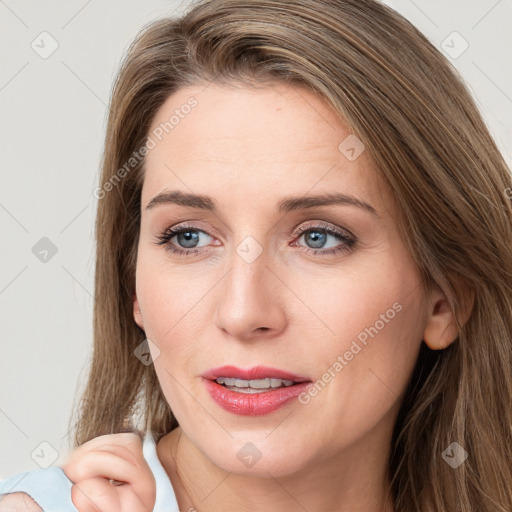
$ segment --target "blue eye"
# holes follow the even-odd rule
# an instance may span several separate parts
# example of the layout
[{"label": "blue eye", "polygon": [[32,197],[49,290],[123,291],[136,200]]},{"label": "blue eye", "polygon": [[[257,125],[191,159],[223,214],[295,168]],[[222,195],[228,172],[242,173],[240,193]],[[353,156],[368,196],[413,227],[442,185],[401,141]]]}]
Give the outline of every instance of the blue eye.
[{"label": "blue eye", "polygon": [[[193,227],[188,227],[175,228],[169,228],[158,237],[158,245],[167,245],[166,249],[178,255],[184,255],[197,253],[201,251],[196,246],[200,237],[199,238],[199,233],[209,236],[203,231]],[[170,241],[175,237],[179,244],[184,244],[184,247],[178,247]]]},{"label": "blue eye", "polygon": [[[306,247],[307,252],[311,251],[314,255],[318,254],[325,255],[330,255],[342,252],[347,252],[351,250],[355,247],[356,242],[356,238],[336,228],[336,229],[324,224],[317,226],[308,226],[305,228],[301,228],[298,234],[302,237],[304,235],[306,240],[314,246],[312,247]],[[328,239],[328,236],[342,242],[342,244],[332,247],[322,248]]]},{"label": "blue eye", "polygon": [[[348,252],[354,249],[357,241],[355,237],[347,232],[331,227],[327,224],[322,223],[321,225],[315,225],[303,227],[298,232],[293,234],[290,238],[302,237],[304,234],[306,239],[314,247],[309,247],[301,245],[294,245],[302,248],[308,253],[316,255],[330,255],[344,252]],[[201,247],[197,246],[201,234],[209,236],[206,232],[193,226],[181,226],[177,228],[169,228],[157,237],[157,245],[165,245],[167,250],[178,256],[185,256],[198,253],[202,251]],[[342,244],[323,248],[329,237],[339,241]],[[178,246],[172,242],[174,238],[176,243],[181,244]]]}]

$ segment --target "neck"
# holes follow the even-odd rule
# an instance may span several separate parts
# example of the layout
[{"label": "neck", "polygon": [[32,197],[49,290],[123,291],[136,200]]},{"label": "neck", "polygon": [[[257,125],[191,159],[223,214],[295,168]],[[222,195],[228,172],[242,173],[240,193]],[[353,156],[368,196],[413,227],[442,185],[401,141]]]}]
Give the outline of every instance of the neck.
[{"label": "neck", "polygon": [[186,511],[209,512],[221,510],[228,512],[282,511],[299,512],[318,510],[329,512],[393,512],[387,465],[389,453],[382,454],[378,447],[382,445],[382,439],[362,439],[344,452],[325,458],[319,463],[309,465],[292,474],[276,478],[269,473],[267,478],[243,475],[227,472],[215,465],[199,451],[179,427],[163,438],[157,445],[158,455],[171,480],[180,510]]}]

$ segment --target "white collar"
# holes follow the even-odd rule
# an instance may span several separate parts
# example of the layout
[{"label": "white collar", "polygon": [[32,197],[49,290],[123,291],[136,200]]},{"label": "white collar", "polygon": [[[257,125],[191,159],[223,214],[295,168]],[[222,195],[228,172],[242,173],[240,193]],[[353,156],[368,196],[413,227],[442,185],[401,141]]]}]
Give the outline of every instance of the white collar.
[{"label": "white collar", "polygon": [[170,480],[158,457],[156,450],[156,445],[150,432],[147,432],[143,441],[143,454],[156,480],[156,499],[153,512],[179,512],[179,508],[177,503],[175,494]]}]

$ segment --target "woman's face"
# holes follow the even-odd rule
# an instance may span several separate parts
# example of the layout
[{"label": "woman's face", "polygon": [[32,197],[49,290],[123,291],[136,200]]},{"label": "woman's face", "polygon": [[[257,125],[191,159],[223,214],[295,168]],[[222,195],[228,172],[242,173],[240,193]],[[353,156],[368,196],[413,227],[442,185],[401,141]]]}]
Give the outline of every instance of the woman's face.
[{"label": "woman's face", "polygon": [[[388,187],[379,179],[369,153],[325,101],[311,91],[280,84],[261,89],[221,87],[213,84],[183,89],[170,97],[158,112],[149,134],[155,146],[148,152],[142,195],[141,225],[136,276],[135,319],[150,341],[159,382],[185,436],[211,461],[225,470],[240,473],[285,475],[334,457],[361,457],[361,452],[387,450],[400,402],[417,357],[427,317],[428,303],[417,267],[397,232],[396,215]],[[184,228],[181,234],[168,233],[169,229]],[[216,377],[232,379],[220,384]]]}]

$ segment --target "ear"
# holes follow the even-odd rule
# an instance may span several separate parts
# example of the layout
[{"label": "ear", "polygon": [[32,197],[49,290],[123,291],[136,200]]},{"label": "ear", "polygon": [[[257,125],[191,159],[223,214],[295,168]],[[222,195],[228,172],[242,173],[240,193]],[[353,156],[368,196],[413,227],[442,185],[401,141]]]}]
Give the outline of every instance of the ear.
[{"label": "ear", "polygon": [[136,293],[134,293],[133,298],[133,311],[134,319],[137,325],[143,330],[144,330],[144,324],[142,315],[139,303],[137,298]]},{"label": "ear", "polygon": [[[433,350],[441,350],[446,348],[456,340],[459,334],[455,315],[444,292],[437,285],[432,292],[429,305],[430,309],[427,318],[423,339],[429,348]],[[468,288],[457,295],[463,299],[460,313],[459,322],[462,327],[465,324],[469,317],[473,308],[475,295],[474,290]]]}]

